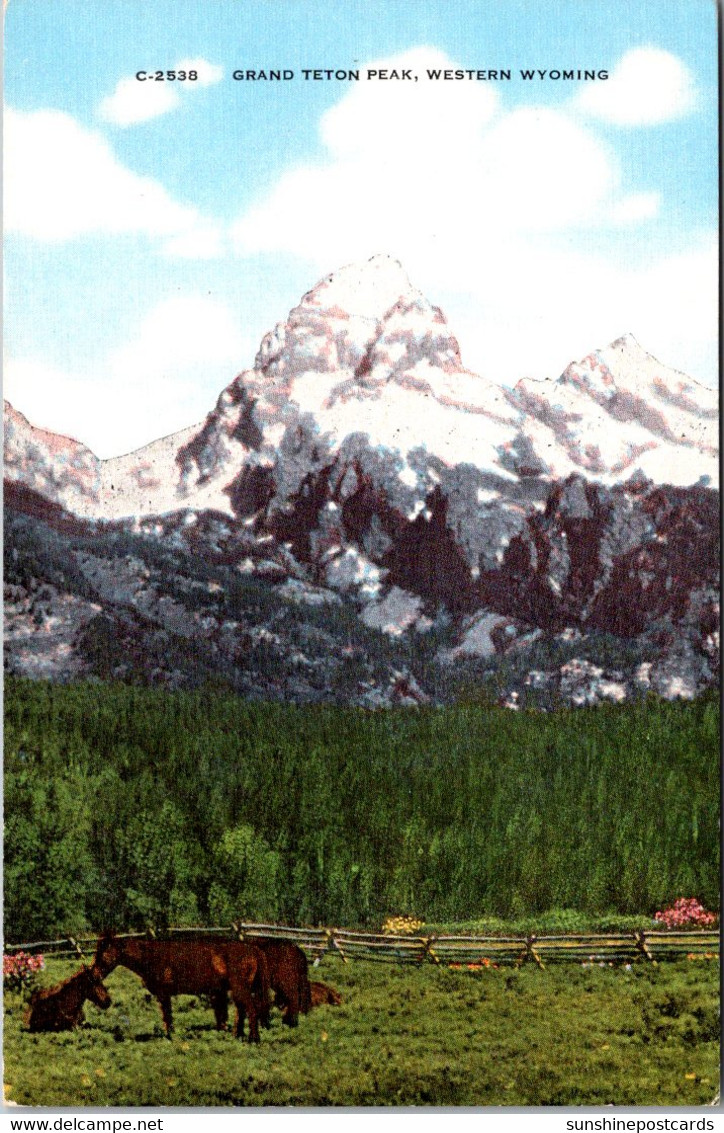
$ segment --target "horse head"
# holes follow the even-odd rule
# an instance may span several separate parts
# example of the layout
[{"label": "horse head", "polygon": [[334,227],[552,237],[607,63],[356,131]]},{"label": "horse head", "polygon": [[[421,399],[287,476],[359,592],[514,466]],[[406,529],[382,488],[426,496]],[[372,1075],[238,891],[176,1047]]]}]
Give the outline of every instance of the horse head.
[{"label": "horse head", "polygon": [[100,1009],[105,1010],[110,1007],[112,1002],[110,994],[102,982],[104,976],[95,964],[90,968],[84,965],[83,970],[86,976],[84,983],[84,987],[86,998]]},{"label": "horse head", "polygon": [[123,941],[119,939],[114,930],[105,930],[98,939],[92,970],[97,974],[100,981],[106,976],[120,963],[124,949]]}]

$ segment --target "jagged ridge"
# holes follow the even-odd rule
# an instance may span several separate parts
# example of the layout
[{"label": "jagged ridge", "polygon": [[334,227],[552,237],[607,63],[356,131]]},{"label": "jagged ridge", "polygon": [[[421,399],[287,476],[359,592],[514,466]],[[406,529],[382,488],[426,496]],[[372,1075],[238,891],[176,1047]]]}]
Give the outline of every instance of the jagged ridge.
[{"label": "jagged ridge", "polygon": [[661,691],[692,696],[716,677],[717,495],[717,400],[714,392],[664,368],[628,335],[571,366],[555,381],[522,380],[510,391],[466,370],[443,314],[412,287],[398,262],[376,256],[364,266],[350,266],[322,280],[262,342],[253,369],[240,373],[223,392],[205,422],[123,457],[101,462],[79,443],[34,429],[21,415],[6,407],[6,478],[69,512],[96,521],[115,520],[206,556],[216,554],[219,541],[235,548],[229,561],[276,564],[283,577],[351,597],[366,624],[392,634],[427,631],[442,609],[455,619],[453,639],[439,654],[440,663],[458,665],[466,656],[500,657],[533,634],[610,633],[632,640],[657,631],[665,657],[679,656],[679,670],[653,683]]}]

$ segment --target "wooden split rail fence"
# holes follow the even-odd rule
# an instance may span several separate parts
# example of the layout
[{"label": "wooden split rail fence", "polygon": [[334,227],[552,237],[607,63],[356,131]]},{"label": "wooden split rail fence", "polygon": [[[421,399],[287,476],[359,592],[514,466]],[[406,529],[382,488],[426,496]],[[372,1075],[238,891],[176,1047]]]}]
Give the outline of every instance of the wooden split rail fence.
[{"label": "wooden split rail fence", "polygon": [[[506,936],[447,934],[423,936],[409,936],[369,933],[336,928],[305,928],[255,923],[236,922],[230,926],[210,928],[171,929],[168,934],[175,939],[215,934],[233,935],[245,940],[257,936],[274,936],[300,945],[314,966],[318,966],[328,954],[336,954],[344,961],[365,960],[420,964],[428,961],[439,965],[480,967],[531,962],[543,969],[548,963],[574,961],[583,964],[621,964],[641,960],[650,962],[681,958],[688,955],[704,959],[714,959],[719,957],[720,939],[719,930],[640,931],[631,933]],[[93,955],[96,938],[67,937],[61,940],[5,945],[5,952],[10,955],[20,951],[87,958]]]}]

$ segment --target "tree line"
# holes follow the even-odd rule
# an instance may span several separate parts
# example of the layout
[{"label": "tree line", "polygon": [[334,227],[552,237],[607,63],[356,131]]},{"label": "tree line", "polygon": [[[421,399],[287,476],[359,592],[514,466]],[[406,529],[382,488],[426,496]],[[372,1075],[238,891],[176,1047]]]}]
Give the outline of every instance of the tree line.
[{"label": "tree line", "polygon": [[414,710],[382,710],[247,702],[211,685],[188,693],[92,682],[61,686],[8,677],[5,689],[5,939],[19,942],[111,926],[121,929],[228,923],[234,918],[374,927],[389,913],[413,913],[429,921],[453,921],[489,914],[514,917],[563,907],[587,912],[652,913],[680,896],[696,896],[710,908],[719,906],[719,705],[712,696],[689,703],[659,701],[542,713],[472,705]]}]

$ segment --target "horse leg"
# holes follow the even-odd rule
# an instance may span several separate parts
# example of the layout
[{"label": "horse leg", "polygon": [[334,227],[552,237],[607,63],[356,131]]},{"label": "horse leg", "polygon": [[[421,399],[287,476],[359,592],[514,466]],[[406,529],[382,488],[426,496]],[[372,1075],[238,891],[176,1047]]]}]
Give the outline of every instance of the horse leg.
[{"label": "horse leg", "polygon": [[268,978],[265,973],[264,977],[258,977],[253,981],[251,991],[255,1004],[257,1012],[257,1016],[262,1027],[269,1030],[271,1026],[271,1007],[268,982]]},{"label": "horse leg", "polygon": [[228,999],[226,989],[211,994],[211,1001],[214,1012],[217,1030],[222,1031],[226,1031],[228,1024]]},{"label": "horse leg", "polygon": [[259,997],[261,1001],[257,1009],[259,1021],[261,1025],[264,1029],[271,1029],[271,1012],[270,1003],[268,997],[265,1000],[262,995]]},{"label": "horse leg", "polygon": [[257,1009],[249,987],[237,987],[231,990],[237,1014],[236,1025],[236,1037],[242,1039],[244,1032],[244,1019],[248,1014],[249,1024],[249,1042],[260,1042]]},{"label": "horse leg", "polygon": [[156,995],[158,999],[161,1010],[166,1033],[166,1037],[170,1040],[172,1036],[173,1026],[172,1013],[171,996],[168,992],[162,991],[157,991]]},{"label": "horse leg", "polygon": [[244,1031],[245,1008],[241,1002],[234,1000],[236,1014],[235,1037],[243,1039]]},{"label": "horse leg", "polygon": [[299,992],[295,989],[290,992],[289,997],[285,997],[286,1003],[286,1007],[283,1013],[282,1023],[290,1027],[298,1027],[299,1001]]},{"label": "horse leg", "polygon": [[249,1042],[259,1043],[260,1039],[259,1029],[258,1014],[255,1000],[253,995],[249,991],[246,1009],[249,1019]]},{"label": "horse leg", "polygon": [[274,1005],[279,1008],[282,1016],[282,1021],[284,1021],[289,1008],[288,1000],[284,992],[279,989],[275,989]]}]

